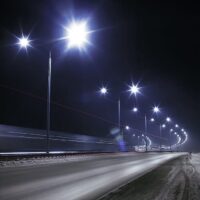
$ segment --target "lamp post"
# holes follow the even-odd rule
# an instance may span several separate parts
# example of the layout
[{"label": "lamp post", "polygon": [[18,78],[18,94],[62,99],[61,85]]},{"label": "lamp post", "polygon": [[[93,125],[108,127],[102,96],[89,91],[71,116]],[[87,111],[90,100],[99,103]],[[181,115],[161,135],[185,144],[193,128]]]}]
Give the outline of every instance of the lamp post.
[{"label": "lamp post", "polygon": [[[147,136],[148,122],[146,112],[144,115],[144,132],[145,138],[144,136],[145,140],[144,138],[145,142],[145,150],[147,153],[148,149]],[[158,106],[154,106],[153,108],[153,112],[156,113],[160,112],[160,110]],[[138,110],[137,106],[136,108],[135,106],[133,109],[133,112],[137,112]],[[150,118],[150,121],[153,122],[156,120],[154,118]]]},{"label": "lamp post", "polygon": [[173,129],[171,127],[170,132],[170,151],[172,151],[172,135]]},{"label": "lamp post", "polygon": [[[65,28],[66,32],[66,35],[62,39],[66,40],[68,44],[68,48],[76,48],[80,49],[86,44],[84,43],[88,43],[88,35],[90,32],[87,28],[87,22],[85,21],[73,21]],[[46,148],[46,152],[48,155],[49,151],[49,138],[51,126],[51,80],[52,59],[51,51],[49,51],[48,64],[48,73],[47,100],[47,113],[46,132],[47,130],[46,139],[46,144],[47,144]],[[18,43],[17,43],[20,47],[20,49],[23,48],[27,50],[27,47],[31,46],[31,40],[29,40],[29,38],[22,35],[22,37],[20,38],[18,38]]]},{"label": "lamp post", "polygon": [[[117,101],[118,118],[118,123],[119,133],[121,133],[123,140],[124,138],[123,129],[121,129],[121,101],[120,96]],[[135,97],[137,93],[140,93],[140,87],[139,89],[138,85],[135,85],[133,84],[129,86],[129,90],[128,90],[132,96],[134,93]],[[101,87],[99,91],[101,95],[107,95],[108,91],[108,89],[107,88],[103,86],[104,87]],[[134,112],[137,112],[136,108],[137,109],[136,107]]]},{"label": "lamp post", "polygon": [[49,142],[50,126],[50,113],[51,109],[50,111],[51,105],[50,107],[51,101],[51,66],[52,62],[51,57],[51,50],[49,53],[49,59],[48,74],[48,80],[47,95],[47,136],[46,141],[47,139],[46,143],[47,141],[47,153],[49,153]]},{"label": "lamp post", "polygon": [[[118,102],[118,123],[119,133],[121,133],[121,102],[119,97]],[[123,129],[122,132],[122,138],[124,139],[123,133]]]},{"label": "lamp post", "polygon": [[147,120],[146,113],[144,117],[144,121],[145,125],[144,123],[145,127],[145,150],[147,153]]},{"label": "lamp post", "polygon": [[[169,132],[170,140],[169,138],[170,146],[170,151],[172,151],[171,147],[172,143],[171,145],[172,142],[171,133],[171,131],[172,133],[171,128]],[[166,122],[169,123],[171,122],[171,118],[170,117],[166,117]]]},{"label": "lamp post", "polygon": [[[162,130],[162,126],[163,125],[159,124],[159,132],[160,138],[159,142],[160,150],[161,152],[161,138]],[[154,106],[153,109],[153,113],[157,113],[156,114],[160,112],[160,108],[158,106]],[[154,118],[153,117],[151,121],[154,122]]]}]

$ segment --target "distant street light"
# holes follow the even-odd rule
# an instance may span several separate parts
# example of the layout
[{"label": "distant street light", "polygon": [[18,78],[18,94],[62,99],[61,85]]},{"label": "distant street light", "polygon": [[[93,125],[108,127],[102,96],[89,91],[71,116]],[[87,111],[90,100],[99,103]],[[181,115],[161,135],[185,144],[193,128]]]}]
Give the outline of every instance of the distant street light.
[{"label": "distant street light", "polygon": [[166,120],[167,122],[171,122],[171,118],[169,117],[167,117]]},{"label": "distant street light", "polygon": [[134,94],[136,97],[137,93],[140,93],[140,89],[136,83],[136,85],[132,83],[133,84],[129,86],[129,91],[132,96]]},{"label": "distant street light", "polygon": [[159,107],[158,106],[154,106],[153,109],[154,114],[155,113],[159,113],[160,111]]},{"label": "distant street light", "polygon": [[166,128],[166,125],[164,124],[162,124],[162,128]]},{"label": "distant street light", "polygon": [[[118,123],[119,133],[121,133],[121,104],[120,97],[117,102],[118,116]],[[108,93],[108,91],[106,87],[102,87],[101,89],[100,87],[100,94],[105,95],[109,94]],[[123,129],[122,131],[122,138],[123,136]]]},{"label": "distant street light", "polygon": [[127,124],[125,127],[126,130],[130,130],[130,128]]},{"label": "distant street light", "polygon": [[[119,131],[121,134],[121,103],[120,96],[119,94],[118,105],[118,123]],[[129,90],[128,90],[131,94],[132,96],[132,94],[137,95],[135,94],[140,93],[140,90],[138,86],[133,84],[130,86],[129,85]],[[106,95],[108,92],[107,88],[103,87],[101,88],[100,89],[100,93],[104,95]],[[133,109],[133,112],[137,112],[138,110],[137,106],[136,108],[135,106]],[[122,138],[123,136],[123,129],[122,131]],[[126,126],[125,129],[127,130],[129,129],[126,129]]]},{"label": "distant street light", "polygon": [[177,124],[175,124],[175,127],[178,128],[180,126]]},{"label": "distant street light", "polygon": [[134,107],[133,110],[133,112],[138,112],[138,108],[136,107]]},{"label": "distant street light", "polygon": [[106,87],[102,87],[100,90],[100,92],[103,96],[104,95],[108,93],[108,91]]},{"label": "distant street light", "polygon": [[150,121],[153,122],[156,120],[153,118],[151,118]]}]

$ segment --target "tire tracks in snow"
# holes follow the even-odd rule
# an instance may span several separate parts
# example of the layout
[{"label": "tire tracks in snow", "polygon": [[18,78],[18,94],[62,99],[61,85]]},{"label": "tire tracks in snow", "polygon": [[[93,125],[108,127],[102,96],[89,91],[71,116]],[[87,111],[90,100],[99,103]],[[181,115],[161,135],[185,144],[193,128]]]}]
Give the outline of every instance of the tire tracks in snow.
[{"label": "tire tracks in snow", "polygon": [[182,160],[181,164],[182,165],[178,164],[172,168],[171,172],[168,175],[168,181],[159,194],[155,200],[199,200],[200,198],[200,176],[197,172],[195,168],[191,163],[189,158],[185,156]]}]

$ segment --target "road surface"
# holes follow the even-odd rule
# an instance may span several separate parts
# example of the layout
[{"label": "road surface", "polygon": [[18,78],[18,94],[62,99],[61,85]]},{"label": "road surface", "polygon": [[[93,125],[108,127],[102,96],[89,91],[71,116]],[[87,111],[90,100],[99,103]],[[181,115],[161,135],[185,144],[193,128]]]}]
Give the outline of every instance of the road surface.
[{"label": "road surface", "polygon": [[90,200],[98,198],[112,190],[117,188],[157,167],[161,164],[173,158],[183,155],[183,153],[117,153],[113,154],[102,154],[95,156],[91,156],[91,159],[50,164],[28,166],[6,167],[0,167],[0,199],[3,200],[67,200]]}]

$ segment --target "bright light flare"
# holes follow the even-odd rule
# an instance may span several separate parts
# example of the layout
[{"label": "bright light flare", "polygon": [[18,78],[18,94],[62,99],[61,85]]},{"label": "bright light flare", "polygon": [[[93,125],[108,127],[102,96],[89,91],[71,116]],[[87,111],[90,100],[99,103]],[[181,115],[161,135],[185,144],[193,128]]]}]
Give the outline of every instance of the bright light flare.
[{"label": "bright light flare", "polygon": [[167,126],[164,124],[162,124],[162,128],[165,128]]},{"label": "bright light flare", "polygon": [[28,37],[23,36],[20,38],[18,38],[18,43],[17,43],[20,47],[21,48],[25,48],[26,50],[29,45],[30,47],[30,42],[31,42],[28,38]]},{"label": "bright light flare", "polygon": [[125,125],[125,129],[128,130],[131,128],[127,125],[126,127]]},{"label": "bright light flare", "polygon": [[129,86],[129,90],[127,91],[129,91],[131,95],[135,95],[136,96],[139,92],[140,94],[140,88],[139,88],[137,83],[136,85],[132,83],[133,84]]},{"label": "bright light flare", "polygon": [[159,107],[158,106],[154,106],[153,109],[154,114],[155,113],[159,113],[160,111]]},{"label": "bright light flare", "polygon": [[166,120],[167,122],[171,122],[171,118],[169,117],[167,117]]},{"label": "bright light flare", "polygon": [[133,110],[133,112],[138,112],[138,108],[136,107],[134,107]]},{"label": "bright light flare", "polygon": [[77,47],[80,48],[84,47],[85,44],[89,43],[88,38],[89,33],[90,33],[88,29],[87,22],[85,21],[74,21],[67,27],[66,28],[66,37],[65,37],[68,42],[68,47],[71,48]]},{"label": "bright light flare", "polygon": [[175,127],[178,128],[180,126],[177,124],[175,124]]},{"label": "bright light flare", "polygon": [[101,89],[100,87],[100,92],[102,95],[106,95],[108,92],[108,91],[106,87],[102,87]]},{"label": "bright light flare", "polygon": [[153,118],[151,118],[150,121],[153,122],[156,120]]}]

